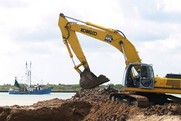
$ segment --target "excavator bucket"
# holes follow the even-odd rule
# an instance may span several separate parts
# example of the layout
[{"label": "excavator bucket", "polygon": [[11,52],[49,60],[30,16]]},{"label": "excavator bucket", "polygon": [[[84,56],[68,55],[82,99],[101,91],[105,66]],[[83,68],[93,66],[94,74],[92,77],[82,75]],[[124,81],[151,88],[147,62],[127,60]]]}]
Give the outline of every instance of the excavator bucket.
[{"label": "excavator bucket", "polygon": [[81,74],[80,82],[80,86],[85,89],[90,89],[98,86],[106,82],[110,81],[106,76],[102,75],[98,76],[98,77],[90,71],[86,70],[84,70]]}]

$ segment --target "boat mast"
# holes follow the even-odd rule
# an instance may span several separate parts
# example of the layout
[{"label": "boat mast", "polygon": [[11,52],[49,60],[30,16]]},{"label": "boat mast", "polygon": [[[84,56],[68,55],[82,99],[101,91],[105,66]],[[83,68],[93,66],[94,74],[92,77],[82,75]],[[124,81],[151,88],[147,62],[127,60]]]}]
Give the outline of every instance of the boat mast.
[{"label": "boat mast", "polygon": [[26,60],[26,74],[25,72],[26,76],[26,81],[29,82],[28,73],[28,65]]},{"label": "boat mast", "polygon": [[28,68],[28,64],[26,60],[26,77],[28,83],[29,81],[29,87],[31,87],[31,67],[32,63],[30,61],[30,64]]},{"label": "boat mast", "polygon": [[29,72],[30,80],[30,88],[31,86],[31,66],[32,64],[30,60],[30,68]]}]

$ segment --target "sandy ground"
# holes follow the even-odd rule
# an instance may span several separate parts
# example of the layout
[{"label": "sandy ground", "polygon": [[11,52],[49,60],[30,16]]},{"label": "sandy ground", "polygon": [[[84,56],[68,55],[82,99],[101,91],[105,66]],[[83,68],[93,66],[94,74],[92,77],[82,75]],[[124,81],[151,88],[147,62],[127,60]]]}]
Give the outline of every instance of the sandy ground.
[{"label": "sandy ground", "polygon": [[109,100],[109,95],[113,90],[107,90],[99,88],[95,88],[93,89],[89,89],[83,90],[83,89],[78,92],[70,99],[64,100],[55,98],[55,99],[38,102],[32,105],[28,106],[20,106],[16,105],[12,106],[6,106],[0,107],[0,121],[177,121],[181,120],[181,104],[173,104],[155,105],[145,108],[134,107],[120,102],[114,102]]}]

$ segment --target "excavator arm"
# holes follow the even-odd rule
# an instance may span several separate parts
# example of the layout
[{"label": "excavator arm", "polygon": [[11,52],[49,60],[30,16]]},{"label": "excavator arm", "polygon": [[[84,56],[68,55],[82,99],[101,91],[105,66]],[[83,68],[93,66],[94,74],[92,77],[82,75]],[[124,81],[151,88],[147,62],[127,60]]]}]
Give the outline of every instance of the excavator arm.
[{"label": "excavator arm", "polygon": [[[127,65],[131,63],[136,62],[141,63],[141,60],[134,46],[125,36],[121,31],[107,28],[97,25],[93,24],[89,22],[85,22],[66,16],[65,15],[61,13],[59,17],[59,20],[58,24],[62,33],[62,36],[64,43],[66,46],[70,56],[73,62],[75,70],[79,73],[81,77],[80,80],[80,86],[83,88],[92,88],[97,86],[110,80],[105,77],[106,76],[101,75],[98,77],[94,74],[91,71],[85,56],[78,39],[76,32],[83,34],[96,39],[107,43],[111,45],[116,48],[123,53],[125,60],[125,64]],[[73,53],[74,53],[80,62],[80,64],[76,65],[73,59]],[[79,68],[83,66],[85,70],[81,71]],[[69,19],[73,20],[73,22],[68,21]]]}]

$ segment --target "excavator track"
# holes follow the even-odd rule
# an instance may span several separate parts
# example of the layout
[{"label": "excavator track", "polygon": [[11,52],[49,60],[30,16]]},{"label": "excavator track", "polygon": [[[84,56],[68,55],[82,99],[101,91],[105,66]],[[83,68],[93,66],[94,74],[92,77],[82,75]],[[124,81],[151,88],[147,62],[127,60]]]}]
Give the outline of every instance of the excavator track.
[{"label": "excavator track", "polygon": [[149,101],[147,97],[145,96],[139,95],[134,93],[126,92],[115,92],[117,93],[113,93],[110,95],[110,99],[113,101],[118,101],[124,103],[126,103],[133,106],[140,107],[148,107],[149,105]]}]

